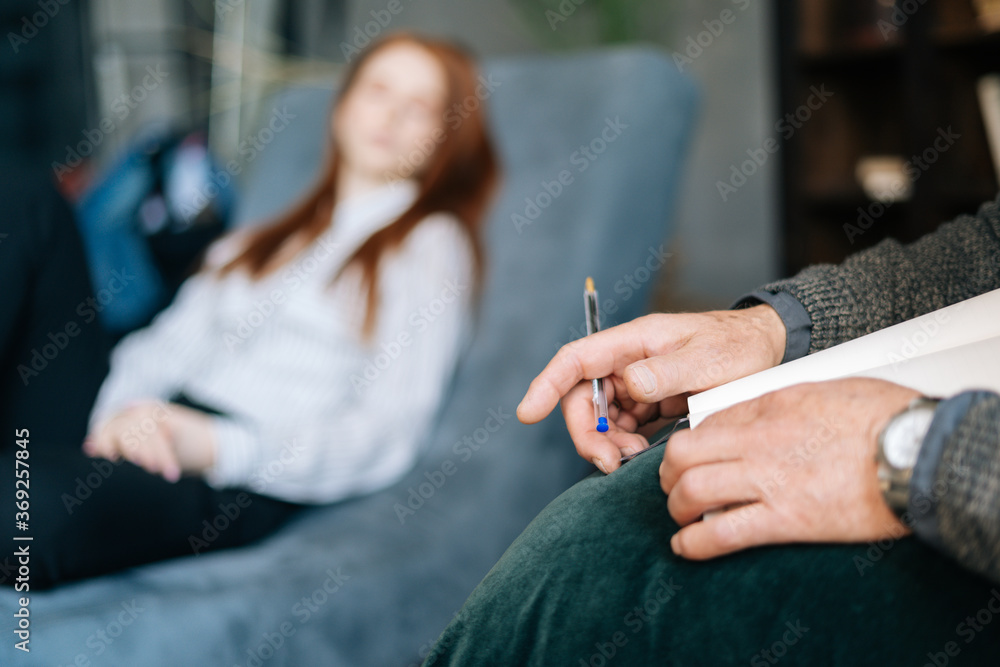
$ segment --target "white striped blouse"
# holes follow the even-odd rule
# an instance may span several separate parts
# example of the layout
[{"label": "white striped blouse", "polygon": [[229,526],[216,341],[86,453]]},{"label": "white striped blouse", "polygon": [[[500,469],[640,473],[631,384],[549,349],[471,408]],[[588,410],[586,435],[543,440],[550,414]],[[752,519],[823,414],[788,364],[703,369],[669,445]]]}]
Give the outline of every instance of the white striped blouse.
[{"label": "white striped blouse", "polygon": [[[330,287],[331,279],[365,238],[396,219],[414,200],[418,186],[406,180],[343,201],[335,210],[330,228],[283,267],[257,282],[237,270],[221,280],[205,270],[184,282],[174,301],[145,328],[129,334],[112,351],[110,373],[102,385],[90,418],[91,430],[133,401],[147,399],[167,400],[180,391],[197,402],[220,410],[225,415],[212,417],[217,446],[214,466],[204,474],[214,487],[236,486],[297,503],[326,503],[389,486],[412,467],[451,378],[471,321],[472,252],[467,238],[452,215],[438,213],[424,219],[397,250],[384,257],[380,265],[380,299],[375,333],[370,344],[360,342],[364,303],[357,272],[348,273]],[[217,267],[234,255],[244,236],[239,230],[212,244],[205,263]]]}]

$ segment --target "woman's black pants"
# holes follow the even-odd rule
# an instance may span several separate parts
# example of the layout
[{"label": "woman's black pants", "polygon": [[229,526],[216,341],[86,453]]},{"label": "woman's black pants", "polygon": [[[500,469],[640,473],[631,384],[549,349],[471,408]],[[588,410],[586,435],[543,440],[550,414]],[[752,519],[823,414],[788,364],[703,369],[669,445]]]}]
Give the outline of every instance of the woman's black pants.
[{"label": "woman's black pants", "polygon": [[271,533],[301,506],[238,489],[215,490],[199,478],[185,477],[174,485],[129,463],[87,458],[81,449],[91,408],[108,368],[109,337],[100,327],[94,293],[104,287],[90,285],[82,243],[70,209],[51,187],[19,187],[6,194],[0,216],[0,386],[0,584],[38,591],[61,582],[109,573],[140,564],[246,544]]}]

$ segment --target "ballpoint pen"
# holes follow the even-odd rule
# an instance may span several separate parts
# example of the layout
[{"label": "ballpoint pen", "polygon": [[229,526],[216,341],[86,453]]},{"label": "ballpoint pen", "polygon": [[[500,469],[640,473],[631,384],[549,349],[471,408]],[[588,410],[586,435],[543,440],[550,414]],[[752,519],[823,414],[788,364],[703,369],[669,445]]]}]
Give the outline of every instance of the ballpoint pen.
[{"label": "ballpoint pen", "polygon": [[[596,424],[596,430],[600,432],[607,432],[609,428],[608,421],[608,409],[606,393],[604,383],[604,378],[596,378],[592,380],[593,386],[593,400]],[[584,294],[587,335],[592,335],[600,330],[598,303],[598,295],[594,287],[594,283],[591,277],[587,277]]]}]

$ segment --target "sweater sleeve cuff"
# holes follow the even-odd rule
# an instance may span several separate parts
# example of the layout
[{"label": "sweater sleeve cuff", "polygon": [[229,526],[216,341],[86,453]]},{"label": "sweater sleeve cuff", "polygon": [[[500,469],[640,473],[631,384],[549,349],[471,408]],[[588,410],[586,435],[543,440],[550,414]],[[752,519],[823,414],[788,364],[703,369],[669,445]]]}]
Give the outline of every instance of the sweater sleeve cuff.
[{"label": "sweater sleeve cuff", "polygon": [[786,344],[782,364],[806,356],[810,347],[812,322],[810,316],[801,302],[792,295],[786,292],[778,292],[774,293],[762,290],[758,290],[740,298],[731,308],[736,309],[745,308],[765,303],[773,307],[786,327]]},{"label": "sweater sleeve cuff", "polygon": [[910,497],[908,505],[909,521],[904,521],[918,537],[939,549],[944,549],[938,522],[938,505],[957,475],[962,473],[958,470],[949,470],[943,478],[939,470],[946,443],[973,405],[992,394],[982,391],[967,391],[941,402],[936,409],[932,422],[922,444],[910,481]]},{"label": "sweater sleeve cuff", "polygon": [[246,485],[256,467],[258,442],[252,429],[229,418],[215,416],[212,420],[216,446],[214,465],[203,472],[206,482],[216,488]]}]

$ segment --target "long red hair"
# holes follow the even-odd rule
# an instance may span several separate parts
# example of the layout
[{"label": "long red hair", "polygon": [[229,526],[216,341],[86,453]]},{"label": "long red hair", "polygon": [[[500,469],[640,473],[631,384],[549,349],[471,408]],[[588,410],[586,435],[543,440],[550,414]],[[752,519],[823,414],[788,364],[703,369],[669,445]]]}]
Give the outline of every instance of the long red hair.
[{"label": "long red hair", "polygon": [[[353,266],[360,269],[363,289],[367,292],[366,309],[361,336],[368,341],[374,332],[379,301],[379,262],[386,253],[398,247],[424,218],[436,212],[449,212],[460,222],[470,241],[474,256],[476,294],[480,288],[483,271],[483,251],[480,236],[480,225],[497,178],[498,166],[482,110],[482,101],[476,93],[478,71],[470,55],[451,43],[409,33],[395,33],[380,40],[356,58],[349,66],[332,113],[336,114],[368,59],[388,46],[401,43],[415,44],[433,55],[444,68],[448,85],[445,103],[445,116],[450,122],[442,122],[444,136],[415,178],[420,187],[412,205],[393,222],[372,234],[347,261],[337,277]],[[260,278],[281,267],[277,258],[286,243],[293,242],[296,253],[307,246],[322,234],[331,222],[336,198],[336,185],[342,157],[330,135],[331,148],[316,184],[302,200],[271,223],[250,234],[243,250],[218,270],[221,277],[236,269],[246,270],[252,278]]]}]

